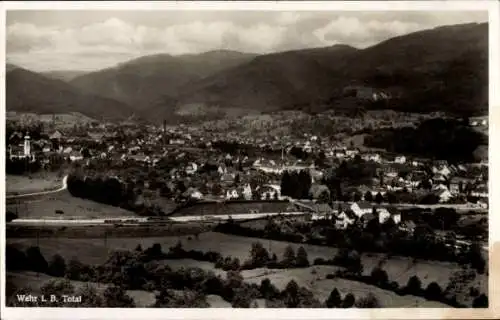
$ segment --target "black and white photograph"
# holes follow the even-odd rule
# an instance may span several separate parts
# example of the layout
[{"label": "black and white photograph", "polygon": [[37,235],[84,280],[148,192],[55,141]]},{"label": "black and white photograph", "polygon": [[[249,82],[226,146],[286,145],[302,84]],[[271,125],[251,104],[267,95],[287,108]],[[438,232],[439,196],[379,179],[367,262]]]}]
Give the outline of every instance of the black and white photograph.
[{"label": "black and white photograph", "polygon": [[5,8],[5,112],[5,195],[3,252],[2,305],[12,313],[23,308],[242,308],[388,309],[393,308],[486,309],[491,306],[489,220],[490,200],[489,147],[491,100],[492,37],[499,34],[491,25],[491,8],[485,0],[473,7],[442,10],[427,3],[425,9],[361,10],[323,9],[320,5],[296,8],[275,2],[271,9],[254,5],[243,10],[218,6],[195,9],[142,7],[135,10],[121,6],[65,8],[47,5],[42,8]]}]

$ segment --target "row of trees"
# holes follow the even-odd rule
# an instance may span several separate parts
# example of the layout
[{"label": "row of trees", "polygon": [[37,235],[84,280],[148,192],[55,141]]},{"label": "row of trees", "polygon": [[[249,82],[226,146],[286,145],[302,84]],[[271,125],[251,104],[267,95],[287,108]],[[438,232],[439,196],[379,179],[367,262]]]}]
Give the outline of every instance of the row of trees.
[{"label": "row of trees", "polygon": [[294,172],[285,171],[282,176],[281,181],[281,196],[288,196],[297,199],[309,199],[310,197],[309,191],[311,187],[312,181],[310,173],[304,170],[299,172],[293,171]]},{"label": "row of trees", "polygon": [[[93,266],[86,265],[73,258],[67,264],[61,256],[54,256],[49,263],[44,258],[38,247],[30,247],[25,253],[11,246],[7,246],[7,270],[30,270],[55,276],[63,276],[71,280],[112,284],[107,295],[115,297],[112,303],[106,298],[102,304],[96,300],[103,301],[94,295],[90,301],[92,307],[104,306],[109,307],[134,307],[132,300],[127,298],[124,290],[134,290],[159,291],[154,307],[207,307],[205,296],[211,294],[219,295],[235,307],[249,308],[254,300],[264,298],[268,300],[270,305],[282,305],[288,307],[318,307],[322,305],[307,289],[299,287],[295,282],[290,283],[283,291],[277,290],[268,280],[264,280],[261,285],[245,283],[239,271],[228,271],[226,279],[198,268],[183,268],[174,271],[164,264],[155,260],[165,258],[158,243],[145,250],[139,247],[134,251],[120,251],[112,252],[105,264]],[[184,296],[175,295],[172,290],[183,290],[187,292]]]},{"label": "row of trees", "polygon": [[[366,229],[360,224],[355,223],[346,229],[336,229],[335,220],[319,220],[309,224],[301,224],[300,230],[283,231],[276,222],[269,220],[265,228],[260,229],[244,226],[230,221],[216,226],[215,231],[228,234],[290,242],[303,243],[305,238],[306,243],[317,245],[325,245],[340,248],[354,249],[359,252],[377,252],[428,260],[451,261],[471,265],[481,273],[485,272],[487,264],[480,246],[476,244],[458,250],[453,246],[448,246],[446,241],[436,236],[433,229],[428,226],[419,226],[411,233],[397,229],[391,219],[388,224],[379,225],[378,220],[374,219],[366,225]],[[436,224],[453,226],[453,215],[438,215],[434,217]]]},{"label": "row of trees", "polygon": [[[274,303],[283,304],[288,307],[310,306],[319,306],[319,302],[312,297],[311,293],[291,282],[282,293],[273,287],[269,281],[264,280],[259,289],[244,283],[239,273],[240,268],[227,268],[228,276],[226,282],[212,274],[207,274],[199,269],[182,269],[174,272],[168,266],[156,264],[155,260],[187,258],[214,261],[231,261],[230,257],[222,260],[221,254],[215,252],[197,253],[201,258],[195,254],[183,250],[180,242],[165,254],[158,243],[145,250],[138,246],[134,252],[122,251],[113,252],[104,265],[92,266],[83,264],[73,257],[68,263],[59,255],[54,255],[48,263],[37,247],[31,247],[23,252],[11,246],[6,246],[6,270],[30,270],[51,275],[55,277],[65,277],[72,280],[111,283],[121,287],[112,287],[114,300],[104,306],[114,306],[127,300],[124,290],[160,290],[155,307],[183,307],[187,302],[189,307],[202,307],[206,305],[203,294],[218,294],[237,307],[249,307],[252,300],[262,297]],[[387,272],[380,266],[373,269],[369,276],[363,276],[363,266],[358,252],[350,250],[340,250],[331,261],[316,259],[314,264],[332,264],[344,267],[346,271],[339,271],[334,275],[341,277],[374,285],[386,290],[390,290],[402,295],[408,294],[423,297],[429,300],[439,301],[455,306],[459,306],[455,297],[449,295],[435,282],[431,283],[424,289],[419,278],[415,276],[411,277],[406,286],[400,288],[398,283],[389,280]],[[252,246],[246,268],[256,268],[268,265],[273,259],[262,245],[256,241]],[[303,248],[299,248],[296,256],[292,247],[285,249],[282,264],[288,263],[292,267],[305,267],[309,265],[307,254]],[[327,307],[352,307],[355,299],[347,298],[342,302],[334,289],[325,303]],[[369,296],[356,302],[355,307],[378,307],[378,301]],[[473,307],[488,307],[487,295],[471,292],[475,297]],[[172,294],[169,289],[191,289],[199,294],[189,295],[180,298]],[[125,304],[121,306],[131,306],[134,304]],[[100,298],[94,297],[92,301]]]}]

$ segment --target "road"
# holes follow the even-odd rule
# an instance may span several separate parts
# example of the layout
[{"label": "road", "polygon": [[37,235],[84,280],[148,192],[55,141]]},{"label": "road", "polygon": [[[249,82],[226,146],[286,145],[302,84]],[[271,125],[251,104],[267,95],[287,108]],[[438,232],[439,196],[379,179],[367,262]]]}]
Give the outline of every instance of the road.
[{"label": "road", "polygon": [[33,196],[39,196],[56,193],[63,191],[67,189],[67,180],[68,176],[67,175],[63,177],[63,178],[61,187],[55,190],[51,190],[47,191],[33,193],[14,195],[6,196],[7,201],[8,200],[21,198]]}]

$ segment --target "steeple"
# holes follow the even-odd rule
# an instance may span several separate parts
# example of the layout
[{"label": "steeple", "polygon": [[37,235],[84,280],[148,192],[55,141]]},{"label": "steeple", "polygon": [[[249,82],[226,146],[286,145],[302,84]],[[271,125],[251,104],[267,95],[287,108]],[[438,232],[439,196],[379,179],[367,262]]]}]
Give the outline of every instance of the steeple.
[{"label": "steeple", "polygon": [[30,140],[29,132],[26,132],[26,134],[24,138],[24,156],[29,157],[31,155]]}]

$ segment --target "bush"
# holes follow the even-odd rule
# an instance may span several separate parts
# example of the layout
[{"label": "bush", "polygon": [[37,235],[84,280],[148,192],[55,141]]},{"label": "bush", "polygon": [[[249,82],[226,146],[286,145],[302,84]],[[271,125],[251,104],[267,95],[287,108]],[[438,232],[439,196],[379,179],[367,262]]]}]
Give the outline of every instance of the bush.
[{"label": "bush", "polygon": [[307,253],[304,247],[302,246],[300,246],[297,252],[296,263],[296,267],[307,267],[311,264],[309,262]]},{"label": "bush", "polygon": [[484,294],[482,294],[480,295],[474,299],[473,304],[473,308],[488,308],[489,306],[489,302],[488,297]]},{"label": "bush", "polygon": [[112,308],[128,308],[135,307],[134,302],[131,297],[127,295],[122,287],[116,286],[109,286],[104,292],[103,297],[104,295],[105,306]]},{"label": "bush", "polygon": [[431,282],[427,287],[424,293],[424,297],[428,300],[432,300],[437,301],[441,299],[442,294],[442,290],[440,286],[435,282]]},{"label": "bush", "polygon": [[372,270],[371,275],[371,279],[375,285],[379,286],[384,287],[388,284],[389,279],[386,271],[379,267],[376,267]]},{"label": "bush", "polygon": [[421,295],[422,291],[422,285],[420,280],[418,276],[412,276],[408,281],[408,282],[405,288],[405,293],[414,295],[419,296]]},{"label": "bush", "polygon": [[18,215],[17,214],[10,211],[7,211],[6,216],[6,222],[10,222],[16,219],[18,219]]},{"label": "bush", "polygon": [[476,297],[479,296],[479,289],[475,287],[471,287],[469,291],[469,295],[472,297]]},{"label": "bush", "polygon": [[326,277],[326,279],[335,279],[335,275],[333,274],[327,274]]},{"label": "bush", "polygon": [[27,264],[28,262],[29,269],[38,272],[42,273],[46,273],[48,270],[48,264],[47,262],[41,253],[39,247],[29,247],[26,252]]},{"label": "bush", "polygon": [[360,299],[355,303],[355,306],[359,308],[379,308],[381,307],[380,303],[376,297],[371,293],[370,292],[367,296]]},{"label": "bush", "polygon": [[77,303],[77,307],[88,308],[93,308],[106,307],[102,298],[97,292],[96,288],[89,284],[87,284],[81,288],[77,290],[76,295],[82,297],[82,302],[78,304]]},{"label": "bush", "polygon": [[355,302],[355,296],[353,294],[349,293],[350,294],[347,294],[343,301],[341,305],[342,308],[350,308],[354,306]]},{"label": "bush", "polygon": [[323,258],[316,258],[315,260],[314,258],[313,265],[324,265],[326,264],[326,260]]},{"label": "bush", "polygon": [[63,257],[57,254],[52,257],[52,258],[49,264],[48,269],[48,274],[55,277],[64,277],[64,276],[66,272],[66,265],[65,261]]},{"label": "bush", "polygon": [[69,262],[66,269],[66,277],[72,280],[80,280],[80,278],[83,272],[84,267],[85,267],[78,259],[74,258],[72,258]]},{"label": "bush", "polygon": [[25,270],[29,267],[27,259],[26,254],[20,250],[10,245],[6,245],[6,256],[5,261],[7,270]]},{"label": "bush", "polygon": [[325,303],[327,307],[328,308],[337,308],[341,306],[342,300],[339,291],[335,288],[330,294]]},{"label": "bush", "polygon": [[295,266],[296,260],[295,251],[294,251],[292,246],[290,245],[288,245],[285,249],[283,256],[282,265],[287,268],[289,268]]},{"label": "bush", "polygon": [[260,286],[259,290],[263,298],[268,300],[272,300],[276,298],[279,294],[279,290],[274,286],[268,278],[262,280]]}]

